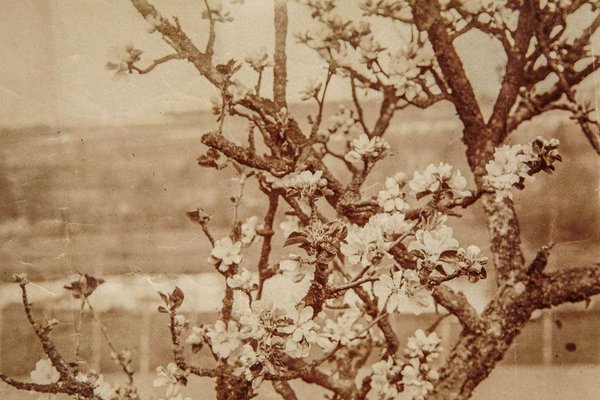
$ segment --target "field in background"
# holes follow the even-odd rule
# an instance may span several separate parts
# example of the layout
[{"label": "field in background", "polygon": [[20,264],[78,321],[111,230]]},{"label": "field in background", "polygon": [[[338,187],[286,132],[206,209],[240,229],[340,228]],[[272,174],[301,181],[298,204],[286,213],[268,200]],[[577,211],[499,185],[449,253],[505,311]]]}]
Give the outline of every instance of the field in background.
[{"label": "field in background", "polygon": [[[28,272],[33,279],[57,278],[77,270],[99,274],[148,272],[155,273],[203,272],[209,268],[206,259],[208,248],[197,227],[188,221],[184,213],[200,204],[214,216],[213,227],[218,236],[225,233],[231,217],[230,196],[235,185],[230,169],[218,172],[201,169],[194,160],[205,150],[199,139],[202,133],[214,127],[213,115],[199,114],[163,125],[66,129],[62,131],[40,128],[0,131],[0,254],[1,266],[0,281],[10,281],[14,272]],[[557,242],[553,260],[559,263],[564,261],[563,254],[568,254],[569,264],[590,262],[589,251],[600,239],[598,196],[600,165],[580,132],[570,125],[559,124],[556,119],[546,119],[527,125],[514,139],[518,141],[529,140],[539,134],[561,139],[561,153],[564,159],[554,177],[540,176],[517,197],[528,255],[544,243]],[[396,153],[379,164],[365,186],[367,193],[377,193],[384,177],[401,170],[409,173],[430,163],[442,160],[457,166],[468,176],[460,125],[450,110],[438,107],[425,113],[410,110],[399,114],[390,129],[388,138]],[[459,237],[485,246],[487,238],[481,206],[476,206],[466,211],[464,219],[452,221]],[[262,198],[252,184],[242,212],[246,216],[263,212]],[[241,141],[245,136],[245,124],[239,123],[228,126],[227,132]],[[302,108],[299,113],[304,116],[308,109]]]}]

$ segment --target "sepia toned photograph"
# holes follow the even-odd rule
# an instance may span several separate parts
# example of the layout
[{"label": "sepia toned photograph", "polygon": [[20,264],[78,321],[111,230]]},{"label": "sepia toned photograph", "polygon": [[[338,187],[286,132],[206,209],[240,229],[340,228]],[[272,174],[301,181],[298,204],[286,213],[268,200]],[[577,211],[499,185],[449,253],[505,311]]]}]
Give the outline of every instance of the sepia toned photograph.
[{"label": "sepia toned photograph", "polygon": [[600,88],[600,0],[0,0],[3,15],[0,31],[0,400],[316,400],[600,400]]}]

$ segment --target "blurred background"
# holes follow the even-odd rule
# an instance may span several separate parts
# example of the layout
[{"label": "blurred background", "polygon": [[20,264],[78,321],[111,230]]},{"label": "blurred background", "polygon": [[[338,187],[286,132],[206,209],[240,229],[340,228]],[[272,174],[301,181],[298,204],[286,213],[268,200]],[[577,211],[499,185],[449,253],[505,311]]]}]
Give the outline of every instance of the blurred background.
[{"label": "blurred background", "polygon": [[[216,236],[226,235],[233,211],[229,198],[236,185],[231,171],[201,170],[195,159],[206,150],[199,140],[202,133],[215,128],[215,118],[208,110],[212,91],[191,67],[182,62],[157,68],[156,74],[115,82],[103,67],[110,47],[130,40],[148,53],[147,61],[166,53],[159,37],[147,34],[147,24],[126,1],[97,0],[77,2],[0,0],[8,22],[0,26],[0,91],[0,235],[0,372],[14,376],[27,376],[43,353],[21,311],[18,286],[11,283],[13,274],[25,272],[35,284],[30,289],[37,316],[57,317],[61,322],[54,334],[61,350],[68,354],[78,307],[61,287],[78,271],[104,277],[106,281],[91,298],[118,347],[131,347],[142,383],[151,381],[155,366],[169,362],[167,320],[156,312],[157,292],[179,284],[186,292],[185,310],[193,322],[205,322],[214,318],[223,284],[206,261],[210,249],[198,226],[189,221],[184,213],[201,206],[214,217],[210,225]],[[556,112],[522,125],[511,143],[527,142],[539,135],[560,139],[563,161],[552,176],[541,175],[515,196],[521,222],[526,256],[531,259],[540,246],[555,242],[549,269],[599,263],[600,225],[600,162],[577,127],[565,115]],[[595,300],[538,314],[521,335],[503,363],[478,390],[475,399],[516,399],[526,395],[533,399],[593,399],[600,391],[600,340],[600,305]],[[409,174],[433,162],[446,161],[468,174],[459,121],[449,104],[440,104],[427,111],[408,109],[397,113],[387,137],[395,153],[378,165],[365,187],[365,195],[377,193],[384,178],[400,170]],[[235,16],[246,24],[240,29],[224,27],[219,36],[219,56],[225,60],[241,51],[243,55],[259,41],[269,48],[273,29],[259,20],[270,17],[270,1],[259,0],[235,9]],[[474,82],[483,108],[489,110],[498,87],[497,70],[503,59],[494,43],[480,36],[458,43],[469,75]],[[303,125],[316,107],[296,102],[306,76],[324,73],[313,53],[290,41],[291,114]],[[475,243],[489,253],[484,214],[479,204],[465,210],[463,218],[450,221],[461,243]],[[92,367],[117,374],[98,326],[89,317],[85,325],[84,354]],[[202,41],[204,27],[197,1],[156,2],[166,15],[177,14],[192,37]],[[251,184],[243,202],[242,217],[264,214],[264,198]],[[395,323],[401,335],[429,325],[435,315],[400,316]],[[487,281],[465,287],[468,297],[480,308],[484,306],[488,289],[494,286],[493,275]],[[348,88],[335,81],[327,115],[345,103]],[[225,127],[229,136],[243,141],[246,123],[232,120]],[[192,398],[212,398],[206,381],[188,389]],[[448,348],[459,327],[447,319],[441,328]],[[31,396],[0,385],[0,398],[28,400]],[[294,4],[290,32],[297,31],[307,20]],[[364,106],[369,119],[375,118],[378,106],[373,100]],[[587,82],[582,93],[599,98],[593,83]],[[283,295],[273,284],[271,296]],[[271,262],[276,262],[282,253],[274,252]],[[256,255],[246,254],[249,266]],[[210,362],[200,355],[196,363]]]}]

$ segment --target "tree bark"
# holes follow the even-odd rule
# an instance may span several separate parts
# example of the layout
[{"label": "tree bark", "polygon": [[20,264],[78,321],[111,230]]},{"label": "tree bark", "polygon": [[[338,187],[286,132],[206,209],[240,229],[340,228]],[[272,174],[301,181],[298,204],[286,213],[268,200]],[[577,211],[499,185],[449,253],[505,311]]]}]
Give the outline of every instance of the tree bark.
[{"label": "tree bark", "polygon": [[288,23],[287,0],[274,0],[274,14],[275,36],[274,69],[274,74],[273,91],[275,104],[278,110],[287,106],[286,99],[287,73],[287,65],[286,46]]}]

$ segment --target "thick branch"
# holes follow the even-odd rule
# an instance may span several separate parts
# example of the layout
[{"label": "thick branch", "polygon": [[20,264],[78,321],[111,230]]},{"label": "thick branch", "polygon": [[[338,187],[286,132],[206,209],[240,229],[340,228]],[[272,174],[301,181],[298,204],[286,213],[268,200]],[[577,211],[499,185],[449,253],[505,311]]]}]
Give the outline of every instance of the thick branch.
[{"label": "thick branch", "polygon": [[455,292],[445,285],[439,285],[433,291],[433,296],[436,302],[445,308],[450,313],[456,316],[465,329],[472,332],[480,332],[484,329],[485,324],[463,294]]},{"label": "thick branch", "polygon": [[278,110],[287,105],[286,100],[287,75],[286,56],[286,44],[288,24],[287,0],[274,0],[274,14],[275,36],[274,69],[273,67],[274,79],[273,87],[275,104]]},{"label": "thick branch", "polygon": [[508,59],[501,89],[494,106],[493,112],[488,125],[494,133],[495,131],[496,141],[503,136],[502,134],[506,129],[507,117],[518,96],[519,90],[525,77],[523,70],[527,60],[526,56],[533,33],[535,24],[531,2],[525,2],[519,12],[519,18],[517,30],[514,36],[516,45],[507,52]]},{"label": "thick branch", "polygon": [[538,308],[547,308],[569,302],[588,301],[592,296],[600,294],[600,264],[590,266],[563,270],[544,275],[541,289],[542,294],[537,300],[536,304]]},{"label": "thick branch", "polygon": [[461,60],[449,37],[444,20],[441,15],[440,5],[438,1],[430,0],[418,1],[412,0],[412,6],[416,25],[419,30],[427,32],[445,81],[447,82],[451,90],[450,99],[454,105],[459,116],[464,125],[463,140],[468,147],[467,154],[469,165],[475,174],[478,185],[485,172],[485,162],[493,152],[493,146],[491,142],[491,137],[483,118],[472,85],[467,77]]},{"label": "thick branch", "polygon": [[156,30],[162,34],[166,41],[177,53],[182,58],[187,58],[195,66],[198,71],[217,87],[222,85],[224,77],[213,65],[210,53],[204,53],[199,50],[182,30],[176,25],[172,24],[162,17],[155,7],[146,0],[130,0],[133,5],[142,16],[146,19],[150,16],[161,23],[156,25]]},{"label": "thick branch", "polygon": [[202,143],[221,152],[228,157],[243,165],[265,171],[269,172],[275,175],[279,175],[287,169],[286,164],[276,159],[268,159],[260,156],[249,149],[235,144],[227,139],[222,135],[216,132],[211,132],[203,135],[201,139]]}]

